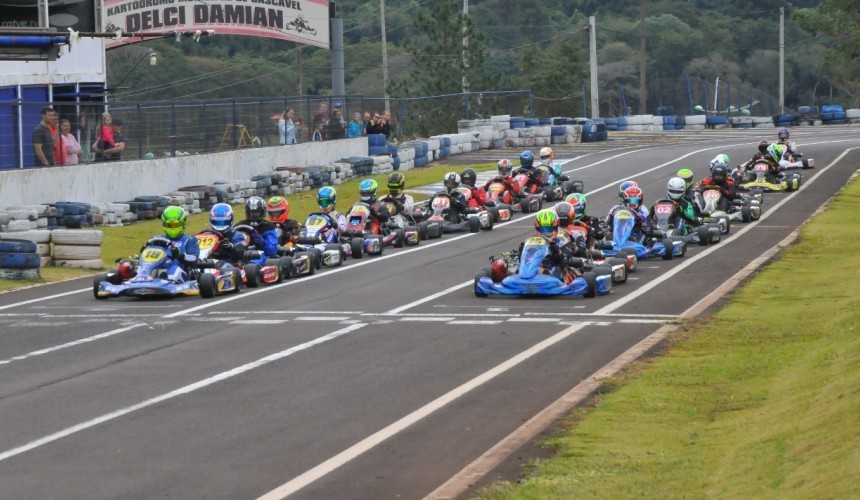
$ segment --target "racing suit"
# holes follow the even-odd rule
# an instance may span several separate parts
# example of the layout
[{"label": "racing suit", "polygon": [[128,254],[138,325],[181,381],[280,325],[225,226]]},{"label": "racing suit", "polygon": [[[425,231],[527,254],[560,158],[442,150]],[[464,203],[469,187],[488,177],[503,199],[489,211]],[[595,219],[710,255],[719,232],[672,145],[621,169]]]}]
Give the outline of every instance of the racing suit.
[{"label": "racing suit", "polygon": [[726,212],[731,208],[732,202],[734,200],[739,200],[743,199],[743,195],[737,190],[736,185],[731,179],[727,179],[721,184],[715,183],[709,175],[708,177],[703,178],[698,188],[698,192],[701,193],[710,188],[719,187],[722,197],[720,201],[719,209]]},{"label": "racing suit", "polygon": [[631,234],[631,238],[636,239],[642,239],[650,237],[652,231],[649,222],[649,214],[648,210],[641,206],[636,209],[632,209],[624,205],[615,205],[609,212],[606,218],[606,222],[611,231],[613,227],[614,217],[616,212],[621,209],[625,209],[629,210],[633,213],[635,218],[633,231]]},{"label": "racing suit", "polygon": [[463,184],[466,187],[470,189],[471,195],[466,205],[471,208],[478,208],[482,207],[486,204],[487,200],[487,195],[486,191],[480,188],[475,187]]},{"label": "racing suit", "polygon": [[454,223],[460,222],[465,214],[468,213],[468,207],[466,203],[465,197],[458,189],[452,189],[446,192],[450,198],[450,207],[449,220]]},{"label": "racing suit", "polygon": [[596,241],[602,241],[605,237],[605,232],[601,226],[601,222],[599,218],[586,215],[582,215],[575,218],[572,225],[581,225],[587,228],[588,232],[587,245],[589,249],[593,248]]},{"label": "racing suit", "polygon": [[259,258],[249,260],[248,262],[263,266],[268,258],[279,256],[278,247],[278,235],[276,225],[270,221],[266,220],[259,221],[243,220],[236,224],[237,226],[242,225],[247,225],[253,227],[254,231],[250,233],[251,245],[261,254]]},{"label": "racing suit", "polygon": [[482,189],[486,194],[489,190],[489,186],[494,182],[501,182],[505,187],[507,191],[511,194],[511,198],[514,203],[521,197],[519,189],[519,185],[514,183],[512,176],[503,177],[499,175],[487,181],[482,188]]},{"label": "racing suit", "polygon": [[382,202],[393,202],[397,208],[399,217],[394,217],[392,218],[398,227],[404,227],[413,218],[414,200],[412,196],[402,192],[400,195],[395,195],[389,194],[379,200]]},{"label": "racing suit", "polygon": [[292,255],[299,231],[301,226],[297,221],[288,218],[284,223],[276,222],[272,222],[275,226],[278,237],[278,245],[279,253],[283,253],[288,255]]},{"label": "racing suit", "polygon": [[649,217],[652,222],[656,222],[657,217],[656,216],[655,208],[658,203],[667,202],[671,202],[674,208],[673,219],[678,218],[685,222],[688,227],[694,227],[700,224],[695,207],[696,205],[682,197],[677,201],[667,198],[659,200],[650,208]]},{"label": "racing suit", "polygon": [[178,283],[184,283],[188,278],[188,273],[189,269],[195,266],[199,260],[199,246],[198,241],[194,236],[182,235],[176,238],[171,238],[166,235],[158,235],[171,241],[170,250],[172,261],[166,271],[167,278]]},{"label": "racing suit", "polygon": [[[568,269],[567,264],[573,253],[572,245],[569,245],[569,239],[555,235],[550,238],[540,234],[549,244],[549,254],[544,258],[543,265],[546,269],[552,270],[552,275],[564,283]],[[521,242],[518,252],[521,256],[525,242]]]}]

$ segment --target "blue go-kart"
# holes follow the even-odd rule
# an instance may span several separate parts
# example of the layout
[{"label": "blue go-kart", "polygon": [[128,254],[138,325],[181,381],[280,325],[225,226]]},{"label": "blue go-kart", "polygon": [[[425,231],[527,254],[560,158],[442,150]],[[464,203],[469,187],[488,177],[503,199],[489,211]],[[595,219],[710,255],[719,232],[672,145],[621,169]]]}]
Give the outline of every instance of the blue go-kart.
[{"label": "blue go-kart", "polygon": [[598,267],[591,271],[584,272],[581,276],[574,275],[572,269],[565,270],[545,267],[544,262],[550,251],[548,241],[541,237],[532,237],[525,241],[521,254],[516,250],[504,254],[498,259],[491,257],[491,268],[484,268],[474,278],[474,292],[477,297],[484,297],[490,295],[579,295],[592,298],[597,294],[608,294],[612,286],[612,270],[607,267]]},{"label": "blue go-kart", "polygon": [[629,259],[633,255],[638,259],[661,257],[665,260],[670,260],[674,257],[683,257],[686,252],[686,242],[683,237],[675,236],[666,237],[661,240],[648,244],[646,239],[640,235],[633,238],[633,231],[635,223],[635,215],[629,209],[621,208],[615,212],[611,240],[601,242],[596,246],[606,255]]}]

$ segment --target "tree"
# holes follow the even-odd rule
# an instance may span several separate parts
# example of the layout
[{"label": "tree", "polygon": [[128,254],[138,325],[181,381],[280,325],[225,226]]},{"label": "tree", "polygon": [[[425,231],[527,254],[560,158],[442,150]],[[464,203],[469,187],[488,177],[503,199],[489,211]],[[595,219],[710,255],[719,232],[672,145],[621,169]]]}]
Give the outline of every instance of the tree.
[{"label": "tree", "polygon": [[582,83],[586,80],[588,63],[584,51],[577,38],[567,37],[547,47],[531,45],[523,49],[520,62],[520,76],[514,81],[518,88],[531,89],[536,99],[536,113],[541,116],[549,115],[578,114],[581,107],[581,99],[572,97],[580,95]]}]

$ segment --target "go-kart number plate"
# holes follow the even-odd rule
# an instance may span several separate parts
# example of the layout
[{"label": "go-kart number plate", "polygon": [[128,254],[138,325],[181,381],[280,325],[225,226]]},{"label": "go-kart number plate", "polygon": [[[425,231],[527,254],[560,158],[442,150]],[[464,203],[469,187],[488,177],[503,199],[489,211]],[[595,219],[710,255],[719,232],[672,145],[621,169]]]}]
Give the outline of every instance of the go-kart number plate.
[{"label": "go-kart number plate", "polygon": [[164,250],[151,248],[144,251],[141,256],[141,260],[145,262],[150,262],[148,263],[156,262],[163,258],[165,254]]},{"label": "go-kart number plate", "polygon": [[489,186],[488,190],[494,193],[501,192],[504,188],[503,184],[497,183],[493,183]]},{"label": "go-kart number plate", "polygon": [[619,210],[615,215],[616,220],[617,219],[632,219],[633,215],[630,211],[626,210]]},{"label": "go-kart number plate", "polygon": [[357,213],[364,214],[369,214],[369,209],[366,207],[362,205],[357,205],[355,206],[354,206],[352,211]]},{"label": "go-kart number plate", "polygon": [[704,190],[703,197],[706,199],[716,199],[720,197],[720,194],[718,190],[714,189],[710,189],[705,191]]},{"label": "go-kart number plate", "polygon": [[321,228],[325,226],[326,222],[324,219],[320,218],[315,218],[308,220],[306,223],[306,227],[309,228],[317,229]]},{"label": "go-kart number plate", "polygon": [[215,237],[211,236],[197,236],[198,244],[201,250],[208,250],[213,249],[217,241]]},{"label": "go-kart number plate", "polygon": [[449,207],[450,203],[449,198],[441,196],[434,198],[432,205],[433,209],[444,209]]},{"label": "go-kart number plate", "polygon": [[655,208],[655,213],[661,215],[672,214],[674,210],[673,204],[667,203],[658,203]]},{"label": "go-kart number plate", "polygon": [[532,294],[538,294],[540,291],[540,286],[536,284],[525,284],[524,287],[527,293]]},{"label": "go-kart number plate", "polygon": [[526,246],[527,245],[542,245],[546,242],[545,241],[542,237],[532,237],[525,241]]},{"label": "go-kart number plate", "polygon": [[759,163],[755,165],[754,170],[757,172],[766,172],[767,170],[767,165],[762,163]]}]

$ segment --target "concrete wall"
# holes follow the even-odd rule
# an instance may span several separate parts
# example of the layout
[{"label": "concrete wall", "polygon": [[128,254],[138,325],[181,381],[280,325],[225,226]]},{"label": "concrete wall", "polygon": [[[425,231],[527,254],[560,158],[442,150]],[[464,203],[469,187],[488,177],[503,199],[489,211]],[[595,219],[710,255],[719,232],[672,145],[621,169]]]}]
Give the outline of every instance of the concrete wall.
[{"label": "concrete wall", "polygon": [[102,39],[82,38],[70,51],[68,46],[62,46],[57,61],[0,61],[0,86],[63,84],[82,82],[105,82],[105,53]]},{"label": "concrete wall", "polygon": [[275,169],[280,166],[295,166],[302,167],[327,163],[351,156],[368,156],[368,142],[366,137],[322,142],[313,142],[287,146],[246,149],[201,155],[162,159],[89,164],[70,167],[59,167],[10,170],[0,170],[0,208],[15,205],[45,203],[60,201],[109,202],[131,200],[136,196],[165,194],[183,186],[206,184],[222,179],[248,179],[257,174]]}]

